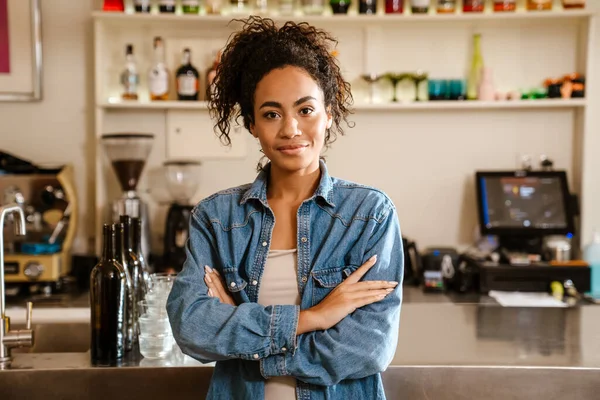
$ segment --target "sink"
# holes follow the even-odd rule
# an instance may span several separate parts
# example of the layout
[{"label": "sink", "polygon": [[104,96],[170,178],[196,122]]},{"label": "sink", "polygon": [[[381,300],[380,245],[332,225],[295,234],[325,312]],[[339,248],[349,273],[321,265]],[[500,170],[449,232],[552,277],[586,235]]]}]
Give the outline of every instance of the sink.
[{"label": "sink", "polygon": [[[47,353],[86,352],[90,349],[90,327],[89,323],[43,323],[41,324],[33,324],[34,334],[34,345],[30,348],[21,348],[13,349],[13,353]],[[21,329],[24,327],[15,325],[13,329]]]}]

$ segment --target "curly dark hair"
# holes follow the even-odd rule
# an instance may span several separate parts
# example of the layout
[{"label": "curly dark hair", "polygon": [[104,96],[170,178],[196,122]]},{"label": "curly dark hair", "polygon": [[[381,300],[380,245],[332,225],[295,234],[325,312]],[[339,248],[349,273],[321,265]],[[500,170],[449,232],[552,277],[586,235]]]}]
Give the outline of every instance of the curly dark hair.
[{"label": "curly dark hair", "polygon": [[305,23],[287,22],[278,29],[273,20],[254,16],[246,19],[232,21],[244,23],[241,31],[234,33],[223,51],[214,82],[214,89],[209,99],[209,108],[211,117],[217,120],[214,129],[224,145],[231,145],[230,133],[232,122],[241,116],[247,130],[254,119],[254,94],[257,86],[261,79],[272,70],[286,66],[295,66],[303,69],[315,80],[323,92],[325,106],[330,108],[333,120],[332,128],[325,133],[325,147],[333,142],[338,134],[343,135],[342,120],[351,126],[347,119],[353,102],[349,83],[344,80],[336,60],[330,49],[337,44],[336,40],[326,32]]}]

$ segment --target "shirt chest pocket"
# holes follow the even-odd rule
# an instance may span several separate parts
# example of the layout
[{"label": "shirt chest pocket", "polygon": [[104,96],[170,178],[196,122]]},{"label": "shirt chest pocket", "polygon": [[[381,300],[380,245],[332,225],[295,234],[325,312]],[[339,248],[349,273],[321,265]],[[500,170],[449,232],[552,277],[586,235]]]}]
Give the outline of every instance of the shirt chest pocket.
[{"label": "shirt chest pocket", "polygon": [[231,296],[235,301],[238,305],[244,302],[248,301],[246,294],[244,290],[247,285],[247,281],[240,276],[239,271],[235,268],[228,268],[223,270],[223,274],[226,286]]},{"label": "shirt chest pocket", "polygon": [[313,306],[319,303],[348,276],[358,267],[352,266],[342,266],[340,267],[329,268],[311,272],[313,282],[312,295],[312,306]]}]

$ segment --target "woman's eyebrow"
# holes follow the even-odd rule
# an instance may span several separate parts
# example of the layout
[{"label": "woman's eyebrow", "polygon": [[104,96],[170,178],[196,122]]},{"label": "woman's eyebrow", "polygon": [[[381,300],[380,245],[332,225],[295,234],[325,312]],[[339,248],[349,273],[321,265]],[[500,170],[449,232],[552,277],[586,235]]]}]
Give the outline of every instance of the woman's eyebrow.
[{"label": "woman's eyebrow", "polygon": [[[259,108],[260,109],[267,107],[283,108],[282,107],[282,106],[279,102],[271,101],[267,101],[262,104]],[[317,99],[312,96],[306,96],[301,98],[294,102],[293,106],[297,106],[307,101],[311,100],[315,100]]]}]

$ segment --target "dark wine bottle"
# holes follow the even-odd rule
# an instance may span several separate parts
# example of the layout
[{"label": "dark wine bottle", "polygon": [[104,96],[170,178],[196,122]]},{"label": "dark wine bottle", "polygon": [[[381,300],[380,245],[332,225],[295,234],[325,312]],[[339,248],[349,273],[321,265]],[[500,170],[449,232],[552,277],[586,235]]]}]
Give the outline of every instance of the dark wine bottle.
[{"label": "dark wine bottle", "polygon": [[143,277],[143,288],[145,293],[149,280],[150,270],[142,251],[142,219],[137,217],[131,217],[132,243],[132,253],[136,258]]},{"label": "dark wine bottle", "polygon": [[132,282],[132,278],[129,272],[127,258],[125,255],[125,238],[124,225],[121,223],[115,223],[115,234],[116,246],[115,254],[117,262],[123,266],[126,274],[127,284],[127,292],[125,316],[126,322],[126,332],[125,347],[126,351],[130,351],[133,349],[133,345],[137,338],[137,322],[135,319],[135,308],[136,310],[135,296]]},{"label": "dark wine bottle", "polygon": [[178,100],[187,101],[193,101],[198,100],[200,81],[200,75],[197,69],[191,64],[191,52],[189,48],[183,49],[182,64],[178,69],[176,73],[176,81]]},{"label": "dark wine bottle", "polygon": [[114,226],[105,224],[103,228],[103,251],[100,261],[93,269],[90,276],[91,335],[91,359],[93,364],[104,365],[116,365],[123,356],[125,351],[126,325],[127,278],[125,268],[116,261],[116,231]]}]

